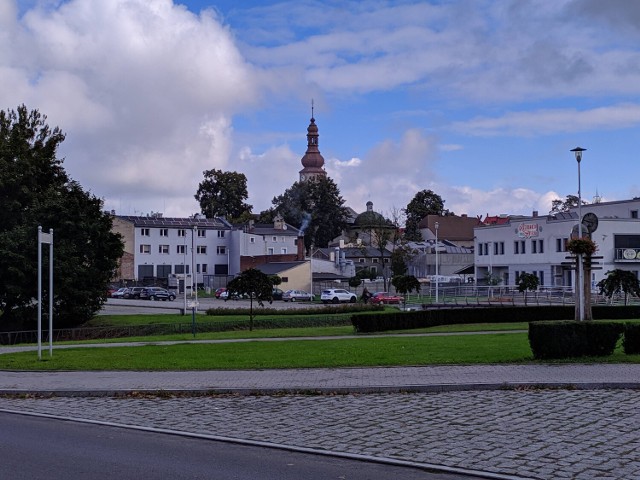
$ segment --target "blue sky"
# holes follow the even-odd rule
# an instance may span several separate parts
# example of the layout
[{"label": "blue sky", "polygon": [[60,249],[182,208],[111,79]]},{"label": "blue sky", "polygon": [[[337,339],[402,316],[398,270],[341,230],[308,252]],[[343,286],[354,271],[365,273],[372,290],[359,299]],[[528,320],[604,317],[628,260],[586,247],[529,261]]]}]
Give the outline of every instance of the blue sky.
[{"label": "blue sky", "polygon": [[193,197],[206,168],[240,171],[248,177],[249,201],[259,213],[298,178],[313,100],[326,169],[351,207],[362,212],[370,199],[382,214],[403,208],[422,189],[432,189],[445,200],[445,207],[459,214],[478,215],[548,213],[552,199],[578,193],[577,163],[569,150],[577,146],[586,148],[581,168],[582,196],[590,202],[597,191],[605,201],[639,197],[637,150],[640,119],[640,3],[622,0],[384,1],[314,1],[108,0],[10,0],[0,4],[0,108],[15,108],[22,103],[47,115],[50,123],[68,133],[61,151],[68,173],[120,214],[162,212],[167,216],[188,216],[199,208]]}]

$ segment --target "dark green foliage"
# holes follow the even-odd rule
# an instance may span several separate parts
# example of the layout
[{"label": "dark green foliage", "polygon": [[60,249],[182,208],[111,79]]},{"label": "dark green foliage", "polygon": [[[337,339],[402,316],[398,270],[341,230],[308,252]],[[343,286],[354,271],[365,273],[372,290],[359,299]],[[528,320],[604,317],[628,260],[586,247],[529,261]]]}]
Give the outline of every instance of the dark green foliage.
[{"label": "dark green foliage", "polygon": [[631,355],[632,354],[640,354],[640,323],[625,323],[623,346],[625,354]]},{"label": "dark green foliage", "polygon": [[[570,211],[570,209],[578,206],[579,199],[578,196],[572,195],[567,195],[565,200],[558,199],[552,200],[552,207],[550,213],[566,212]],[[582,199],[582,204],[585,205],[589,203]]]},{"label": "dark green foliage", "polygon": [[529,324],[529,342],[535,359],[558,359],[591,356],[607,356],[612,354],[624,330],[624,325],[618,322],[598,321],[557,321],[555,322],[533,322]]},{"label": "dark green foliage", "polygon": [[419,227],[420,221],[428,215],[441,215],[445,213],[444,206],[444,200],[437,194],[430,190],[423,190],[418,192],[404,210],[406,216],[405,239],[411,241],[419,241],[423,240]]},{"label": "dark green foliage", "polygon": [[273,198],[274,212],[281,214],[287,223],[301,229],[304,234],[305,249],[309,250],[312,246],[319,247],[326,247],[329,242],[341,234],[346,228],[347,210],[344,206],[344,200],[340,195],[339,189],[332,179],[320,177],[313,180],[295,183],[281,195]]},{"label": "dark green foliage", "polygon": [[356,288],[362,284],[362,280],[360,277],[356,276],[352,277],[351,277],[348,282],[349,286],[353,288]]},{"label": "dark green foliage", "polygon": [[[335,315],[350,314],[354,312],[371,311],[380,311],[384,310],[384,306],[374,305],[352,304],[340,304],[331,306],[288,309],[280,309],[269,307],[254,309],[255,316],[262,315],[272,315],[285,316],[292,315],[296,316],[305,315]],[[211,308],[206,311],[207,315],[214,316],[247,315],[250,309],[244,308],[238,308],[234,309],[224,308]]]},{"label": "dark green foliage", "polygon": [[253,207],[244,201],[248,198],[247,181],[245,174],[234,172],[224,172],[220,170],[213,169],[204,171],[204,179],[199,185],[195,198],[199,203],[201,208],[201,212],[210,218],[221,216],[225,217],[232,221],[240,219],[245,215],[251,212]]},{"label": "dark green foliage", "polygon": [[[425,305],[426,309],[417,311],[397,312],[382,312],[378,314],[354,314],[351,321],[358,332],[369,332],[425,328],[442,325],[492,323],[533,322],[551,320],[568,320],[574,318],[574,306],[508,306],[461,308],[440,308],[430,309]],[[640,318],[640,306],[593,306],[594,319],[625,319]]]},{"label": "dark green foliage", "polygon": [[421,287],[420,283],[416,277],[412,275],[399,275],[392,278],[392,284],[398,293],[405,295],[414,291],[419,292]]},{"label": "dark green foliage", "polygon": [[638,297],[640,296],[640,282],[634,272],[618,269],[606,272],[606,277],[597,284],[601,294],[611,299],[615,294],[624,293],[624,304],[627,305],[628,295],[632,295]]},{"label": "dark green foliage", "polygon": [[539,279],[535,274],[523,272],[516,279],[516,283],[518,287],[518,291],[524,293],[524,302],[526,306],[527,300],[527,296],[526,294],[527,290],[534,291],[538,288],[539,284]]},{"label": "dark green foliage", "polygon": [[[89,320],[99,310],[106,299],[106,291],[123,250],[120,236],[112,233],[112,218],[102,211],[102,201],[83,190],[79,184],[68,177],[56,155],[57,148],[65,137],[58,128],[50,129],[42,115],[36,110],[30,112],[23,105],[15,111],[0,111],[0,310],[0,330],[35,329],[37,313],[33,300],[37,298],[37,227],[41,225],[45,234],[54,229],[54,328],[79,325]],[[43,245],[43,304],[48,305],[48,277],[49,245]]]},{"label": "dark green foliage", "polygon": [[258,305],[262,307],[264,301],[272,302],[273,286],[272,278],[259,270],[251,268],[244,271],[228,283],[227,287],[230,292],[237,294],[241,296],[245,296],[250,299],[250,309],[249,313],[250,319],[250,326],[252,326],[254,317],[253,302],[257,301]]}]

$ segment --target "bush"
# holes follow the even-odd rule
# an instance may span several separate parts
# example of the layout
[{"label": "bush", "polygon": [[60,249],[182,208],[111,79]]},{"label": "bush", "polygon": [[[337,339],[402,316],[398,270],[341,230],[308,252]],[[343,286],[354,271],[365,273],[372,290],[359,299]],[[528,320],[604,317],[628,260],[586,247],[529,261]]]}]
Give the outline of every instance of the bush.
[{"label": "bush", "polygon": [[529,322],[529,342],[535,359],[558,359],[591,356],[607,356],[612,354],[624,330],[624,325],[618,322],[599,322],[558,321],[554,322]]},{"label": "bush", "polygon": [[627,323],[625,325],[623,345],[624,353],[629,355],[634,354],[640,354],[640,323]]},{"label": "bush", "polygon": [[[384,306],[375,305],[353,304],[340,304],[342,305],[319,307],[314,307],[290,309],[279,309],[271,307],[260,307],[258,306],[253,309],[253,315],[269,315],[288,316],[293,315],[297,316],[306,315],[331,315],[350,314],[354,312],[373,311],[380,311],[384,310]],[[206,310],[206,315],[213,316],[249,315],[251,309],[247,308],[211,308]]]},{"label": "bush", "polygon": [[574,307],[551,306],[539,307],[508,306],[504,307],[449,308],[432,309],[417,311],[404,311],[375,313],[360,313],[352,315],[351,320],[357,333],[367,333],[392,330],[399,330],[425,328],[442,325],[488,323],[501,323],[524,322],[563,319],[573,318],[574,312]]}]

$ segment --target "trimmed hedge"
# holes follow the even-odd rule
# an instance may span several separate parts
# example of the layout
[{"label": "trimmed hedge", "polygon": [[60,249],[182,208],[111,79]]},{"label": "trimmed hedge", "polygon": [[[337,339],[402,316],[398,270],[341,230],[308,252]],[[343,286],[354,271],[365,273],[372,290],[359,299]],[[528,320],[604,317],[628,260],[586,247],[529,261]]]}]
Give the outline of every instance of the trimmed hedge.
[{"label": "trimmed hedge", "polygon": [[502,323],[525,322],[564,319],[569,315],[573,316],[574,312],[573,307],[539,306],[519,306],[509,307],[451,308],[445,308],[416,311],[406,311],[388,312],[377,314],[370,314],[362,313],[352,315],[351,320],[356,331],[360,333],[367,333],[394,330],[402,330],[424,328],[442,325],[486,323]]},{"label": "trimmed hedge", "polygon": [[640,323],[625,323],[623,346],[625,354],[640,354]]},{"label": "trimmed hedge", "polygon": [[[309,315],[323,315],[346,314],[351,314],[355,312],[365,312],[384,311],[384,306],[375,305],[353,304],[343,304],[332,306],[315,307],[311,306],[304,308],[286,309],[288,308],[274,308],[269,306],[261,307],[256,303],[254,303],[253,314],[257,316],[262,315],[294,316]],[[245,307],[239,308],[232,308],[214,307],[206,310],[206,315],[213,316],[250,315],[250,309]]]},{"label": "trimmed hedge", "polygon": [[529,343],[535,359],[558,359],[591,356],[607,356],[612,354],[625,328],[624,324],[611,321],[557,321],[553,322],[529,322]]},{"label": "trimmed hedge", "polygon": [[[402,311],[374,313],[359,313],[352,315],[351,320],[356,331],[360,333],[368,333],[395,330],[403,330],[425,328],[442,325],[485,323],[498,323],[531,322],[554,320],[573,320],[575,316],[575,306],[493,306],[491,307],[431,308],[418,311]],[[592,306],[593,319],[627,319],[640,318],[640,306]]]}]

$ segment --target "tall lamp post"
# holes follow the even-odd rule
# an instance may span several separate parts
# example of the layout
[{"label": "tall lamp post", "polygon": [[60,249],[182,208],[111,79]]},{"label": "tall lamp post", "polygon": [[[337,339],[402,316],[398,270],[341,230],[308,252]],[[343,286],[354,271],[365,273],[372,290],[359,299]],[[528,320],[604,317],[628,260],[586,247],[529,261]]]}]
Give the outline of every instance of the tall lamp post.
[{"label": "tall lamp post", "polygon": [[[577,286],[578,294],[578,300],[579,304],[577,310],[579,322],[585,319],[584,284],[583,254],[577,254],[578,272]],[[581,207],[582,203],[581,196],[581,172],[580,167],[582,156],[582,152],[586,150],[585,148],[577,147],[570,151],[574,152],[578,167],[578,238],[582,239],[583,235]]]},{"label": "tall lamp post", "polygon": [[435,265],[435,275],[436,281],[435,296],[436,304],[439,303],[439,279],[438,274],[439,276],[438,261],[438,236],[439,222],[435,222]]}]

